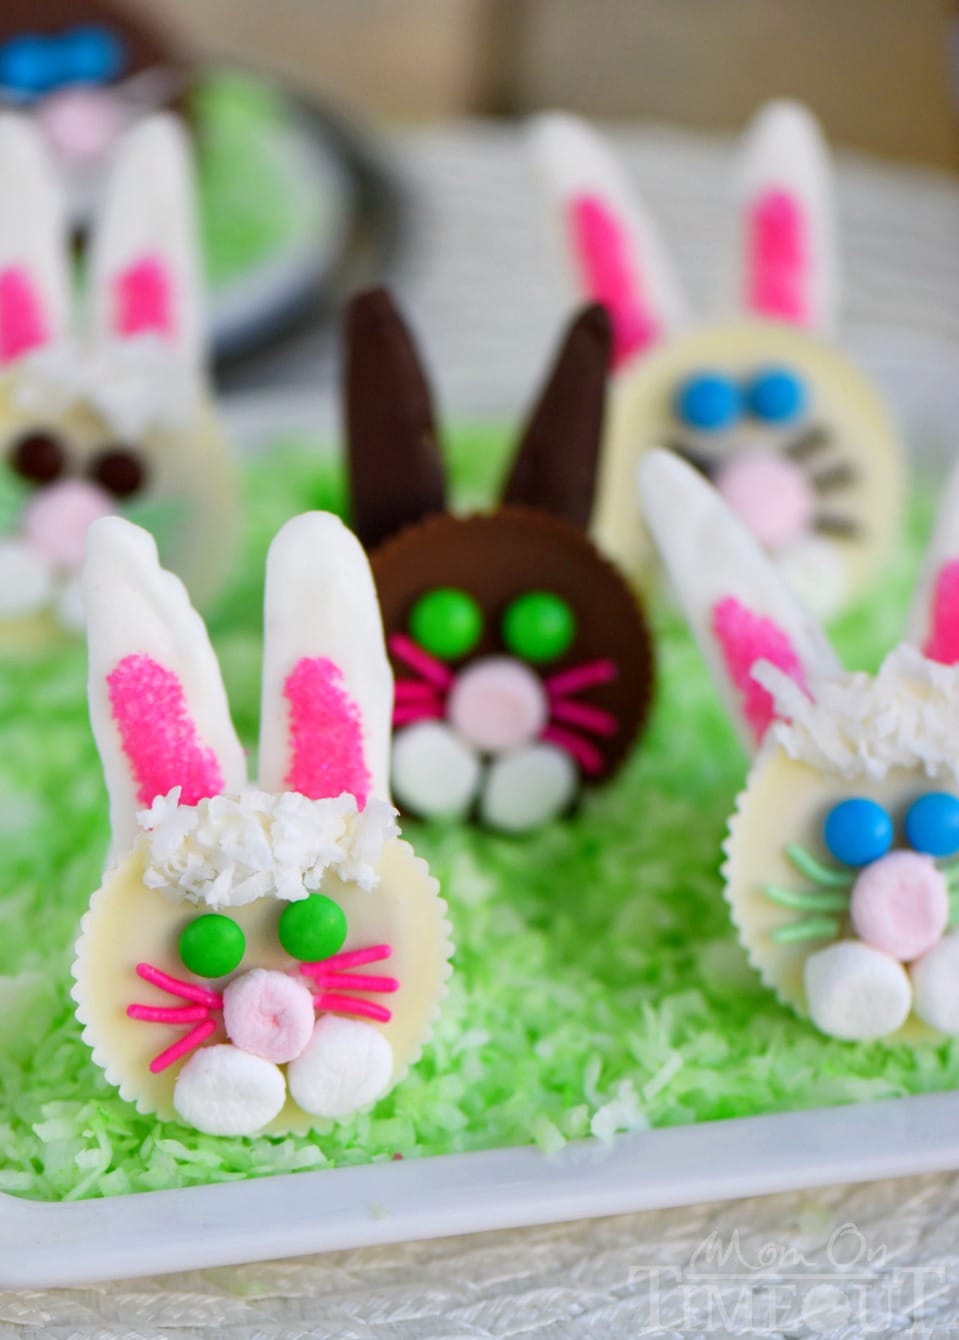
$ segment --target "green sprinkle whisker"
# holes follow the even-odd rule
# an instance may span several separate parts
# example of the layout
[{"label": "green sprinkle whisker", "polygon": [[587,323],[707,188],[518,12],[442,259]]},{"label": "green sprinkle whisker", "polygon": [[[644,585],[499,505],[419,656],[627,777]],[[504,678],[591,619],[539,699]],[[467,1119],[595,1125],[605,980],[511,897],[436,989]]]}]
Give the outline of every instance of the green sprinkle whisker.
[{"label": "green sprinkle whisker", "polygon": [[779,928],[772,932],[772,940],[777,943],[795,943],[817,939],[832,939],[838,934],[840,927],[840,919],[832,917],[819,917],[805,919]]},{"label": "green sprinkle whisker", "polygon": [[794,891],[770,884],[764,890],[765,895],[774,902],[786,907],[815,912],[846,912],[849,904],[848,894],[840,892],[806,891]]},{"label": "green sprinkle whisker", "polygon": [[824,865],[802,847],[797,844],[792,844],[786,847],[786,855],[797,870],[815,883],[826,888],[851,889],[856,876],[851,872],[832,869]]}]

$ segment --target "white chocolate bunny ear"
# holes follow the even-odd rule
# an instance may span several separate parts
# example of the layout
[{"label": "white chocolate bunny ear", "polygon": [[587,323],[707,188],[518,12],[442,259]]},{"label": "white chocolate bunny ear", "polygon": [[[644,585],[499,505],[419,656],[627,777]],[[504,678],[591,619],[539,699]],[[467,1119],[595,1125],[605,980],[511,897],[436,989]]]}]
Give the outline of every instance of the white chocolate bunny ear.
[{"label": "white chocolate bunny ear", "polygon": [[137,832],[136,813],[179,785],[181,803],[194,804],[204,797],[240,790],[246,781],[245,755],[233,727],[219,667],[202,620],[194,610],[181,580],[160,567],[155,541],[146,531],[115,516],[96,520],[88,530],[84,585],[89,654],[89,702],[92,727],[101,757],[110,800],[112,839],[111,857],[116,858],[131,845]]},{"label": "white chocolate bunny ear", "polygon": [[54,171],[37,128],[26,118],[13,114],[0,115],[0,304],[0,365],[6,364],[65,335],[70,325],[71,295],[66,224],[62,198]]},{"label": "white chocolate bunny ear", "polygon": [[615,369],[628,365],[678,325],[685,316],[686,304],[667,253],[655,225],[609,148],[589,126],[571,115],[551,112],[534,120],[531,129],[532,152],[557,218],[558,229],[574,280],[577,297],[604,304],[610,314],[614,333],[612,362]]},{"label": "white chocolate bunny ear", "polygon": [[737,187],[741,212],[737,277],[739,307],[751,314],[829,333],[835,325],[839,280],[830,154],[817,121],[803,105],[788,101],[772,101],[760,110],[744,137]]},{"label": "white chocolate bunny ear", "polygon": [[386,652],[380,610],[369,563],[358,539],[332,514],[317,512],[296,517],[282,528],[270,547],[266,572],[265,627],[259,773],[260,785],[269,792],[295,791],[314,799],[353,794],[361,809],[371,795],[388,800],[389,756],[393,694],[392,674]]},{"label": "white chocolate bunny ear", "polygon": [[928,546],[908,616],[905,640],[916,647],[929,659],[945,664],[959,664],[959,463],[953,467],[940,503],[932,536]]},{"label": "white chocolate bunny ear", "polygon": [[167,341],[189,367],[203,367],[205,332],[192,165],[185,133],[174,117],[160,113],[138,123],[125,136],[118,148],[93,236],[90,283],[91,319],[94,340],[106,343],[149,334]]},{"label": "white chocolate bunny ear", "polygon": [[680,604],[747,749],[755,750],[775,715],[773,698],[752,676],[753,667],[767,661],[803,686],[811,675],[836,673],[841,667],[825,634],[795,597],[763,550],[710,484],[696,470],[671,452],[656,448],[644,455],[639,467],[639,491],[644,514]]}]

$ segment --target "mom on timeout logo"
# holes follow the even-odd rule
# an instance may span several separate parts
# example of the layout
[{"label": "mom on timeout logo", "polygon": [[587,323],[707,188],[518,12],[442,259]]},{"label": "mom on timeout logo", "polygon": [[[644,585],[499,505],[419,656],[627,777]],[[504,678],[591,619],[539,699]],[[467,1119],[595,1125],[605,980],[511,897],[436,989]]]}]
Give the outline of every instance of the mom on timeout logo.
[{"label": "mom on timeout logo", "polygon": [[726,1238],[714,1231],[698,1245],[685,1265],[634,1269],[629,1279],[640,1307],[635,1335],[736,1335],[758,1333],[858,1337],[894,1333],[898,1336],[931,1336],[941,1333],[939,1324],[922,1321],[947,1283],[945,1266],[897,1266],[884,1245],[872,1245],[854,1223],[845,1223],[834,1230],[820,1252],[805,1253],[792,1246],[769,1241],[756,1248],[744,1244],[738,1228]]}]

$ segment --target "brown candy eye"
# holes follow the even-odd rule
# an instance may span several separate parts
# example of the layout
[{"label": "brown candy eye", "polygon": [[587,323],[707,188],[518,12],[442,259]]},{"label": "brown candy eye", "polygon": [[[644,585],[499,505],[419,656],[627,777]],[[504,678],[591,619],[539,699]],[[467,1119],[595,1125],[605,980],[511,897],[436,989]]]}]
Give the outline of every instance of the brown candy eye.
[{"label": "brown candy eye", "polygon": [[40,485],[52,482],[63,472],[66,462],[65,452],[57,437],[45,432],[31,432],[21,436],[13,445],[8,457],[12,468],[23,478],[33,484]]},{"label": "brown candy eye", "polygon": [[103,451],[96,456],[89,470],[90,477],[115,497],[124,498],[132,496],[142,488],[146,480],[146,469],[140,457],[132,451],[123,447],[112,447]]}]

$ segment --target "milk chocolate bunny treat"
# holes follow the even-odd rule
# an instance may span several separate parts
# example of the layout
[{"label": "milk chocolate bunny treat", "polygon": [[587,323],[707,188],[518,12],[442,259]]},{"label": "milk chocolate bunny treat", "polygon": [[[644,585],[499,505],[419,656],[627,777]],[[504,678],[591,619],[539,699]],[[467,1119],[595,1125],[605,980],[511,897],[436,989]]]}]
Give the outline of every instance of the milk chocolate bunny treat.
[{"label": "milk chocolate bunny treat", "polygon": [[109,868],[84,917],[73,969],[78,1016],[97,1065],[139,1111],[179,1120],[211,1136],[304,1131],[369,1107],[401,1079],[428,1039],[449,972],[451,946],[437,883],[399,835],[387,793],[392,679],[369,565],[355,537],[332,515],[313,512],[290,521],[278,534],[268,554],[258,782],[250,784],[212,647],[180,581],[159,566],[155,544],[144,531],[117,517],[98,520],[90,529],[85,575],[88,616],[90,713],[110,796],[112,850]]},{"label": "milk chocolate bunny treat", "polygon": [[138,519],[157,533],[164,560],[182,576],[199,602],[210,598],[230,566],[236,511],[232,472],[205,372],[204,316],[195,239],[191,172],[186,142],[176,122],[163,115],[144,121],[121,143],[91,246],[83,318],[73,323],[70,262],[61,200],[35,127],[8,114],[0,118],[0,498],[0,648],[38,647],[82,625],[79,572],[87,527],[95,518],[117,513]]},{"label": "milk chocolate bunny treat", "polygon": [[640,467],[645,516],[690,624],[754,762],[730,823],[725,849],[726,898],[750,960],[777,996],[831,1037],[854,1041],[931,1032],[959,1034],[959,639],[959,473],[947,490],[903,643],[890,652],[874,677],[842,670],[826,637],[726,502],[691,466],[667,452],[654,451]]},{"label": "milk chocolate bunny treat", "polygon": [[822,617],[832,615],[864,593],[898,536],[903,488],[901,454],[895,431],[875,389],[833,342],[838,292],[838,272],[828,156],[818,125],[797,103],[775,102],[763,107],[745,139],[737,180],[740,217],[737,249],[728,267],[726,311],[712,322],[691,319],[655,224],[611,152],[590,128],[569,115],[547,115],[535,123],[533,140],[576,291],[607,305],[614,324],[614,390],[600,473],[594,531],[599,544],[640,581],[647,576],[652,553],[633,489],[636,462],[652,446],[668,446],[711,481],[793,586]]},{"label": "milk chocolate bunny treat", "polygon": [[376,289],[354,299],[347,316],[346,400],[353,516],[358,533],[369,548],[396,682],[392,782],[397,803],[418,816],[471,816],[500,831],[524,833],[570,810],[582,788],[604,782],[621,766],[643,725],[649,705],[652,674],[651,646],[642,613],[623,579],[587,538],[605,389],[610,327],[601,307],[586,307],[573,322],[519,444],[499,505],[489,513],[458,517],[447,510],[444,469],[427,381],[409,332],[386,292]]}]

